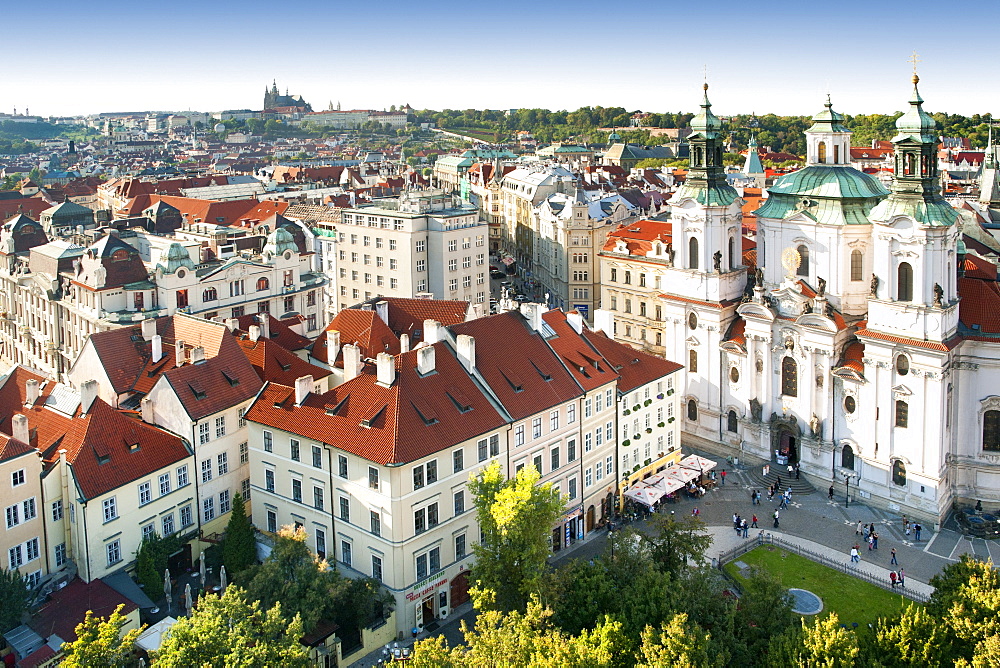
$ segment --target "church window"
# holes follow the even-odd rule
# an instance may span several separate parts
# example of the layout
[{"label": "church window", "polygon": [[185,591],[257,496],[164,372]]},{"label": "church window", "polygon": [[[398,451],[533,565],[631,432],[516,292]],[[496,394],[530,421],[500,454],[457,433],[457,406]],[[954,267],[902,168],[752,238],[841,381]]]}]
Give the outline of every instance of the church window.
[{"label": "church window", "polygon": [[809,250],[807,246],[803,245],[800,245],[796,248],[800,258],[800,263],[796,273],[798,276],[809,277]]},{"label": "church window", "polygon": [[902,400],[897,400],[895,403],[895,426],[904,428],[908,427],[908,403]]},{"label": "church window", "polygon": [[833,147],[833,164],[839,164],[840,160],[839,152],[840,146],[836,144]]},{"label": "church window", "polygon": [[841,458],[841,466],[846,469],[854,470],[854,453],[852,447],[849,445],[845,444],[842,449]]},{"label": "church window", "polygon": [[913,270],[909,263],[903,262],[898,266],[897,275],[897,301],[912,301],[913,297]]},{"label": "church window", "polygon": [[738,383],[740,378],[740,372],[738,367],[734,366],[730,368],[729,376],[731,382],[734,384]]},{"label": "church window", "polygon": [[688,264],[690,269],[699,269],[699,246],[697,238],[691,238],[689,241],[688,256]]},{"label": "church window", "polygon": [[904,175],[911,175],[914,173],[915,163],[915,159],[913,153],[908,153],[903,156],[904,168]]},{"label": "church window", "polygon": [[827,148],[825,142],[821,141],[818,145],[818,162],[822,164],[826,164]]},{"label": "church window", "polygon": [[698,356],[696,350],[692,349],[693,350],[689,350],[689,362],[688,371],[694,373],[698,371]]},{"label": "church window", "polygon": [[857,406],[855,397],[851,395],[845,396],[843,404],[845,412],[848,414],[853,414],[856,410]]},{"label": "church window", "polygon": [[736,412],[734,410],[730,410],[727,415],[727,431],[735,434],[738,430],[738,421]]},{"label": "church window", "polygon": [[906,473],[905,464],[899,459],[893,461],[892,472],[892,477],[893,483],[899,486],[905,486],[906,482]]},{"label": "church window", "polygon": [[899,375],[907,375],[909,371],[909,362],[908,358],[904,355],[899,355],[896,359],[896,370]]},{"label": "church window", "polygon": [[851,281],[860,281],[864,280],[863,273],[863,256],[860,250],[853,250],[851,254]]},{"label": "church window", "polygon": [[691,330],[697,329],[698,319],[696,313],[690,311],[688,318],[688,325]]},{"label": "church window", "polygon": [[797,364],[792,357],[787,356],[783,358],[781,366],[781,389],[782,395],[793,397],[797,397]]},{"label": "church window", "polygon": [[697,403],[694,399],[690,399],[687,404],[687,414],[688,420],[693,421],[698,421],[698,410]]},{"label": "church window", "polygon": [[735,251],[735,239],[732,237],[730,237],[728,243],[728,268],[731,270],[737,266]]},{"label": "church window", "polygon": [[983,420],[983,449],[989,451],[1000,451],[1000,410],[989,410],[984,413]]}]

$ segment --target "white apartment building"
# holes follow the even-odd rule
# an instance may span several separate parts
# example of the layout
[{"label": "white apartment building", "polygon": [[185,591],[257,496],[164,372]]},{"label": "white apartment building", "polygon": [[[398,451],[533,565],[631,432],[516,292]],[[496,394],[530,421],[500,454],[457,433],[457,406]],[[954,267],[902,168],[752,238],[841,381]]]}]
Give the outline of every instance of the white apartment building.
[{"label": "white apartment building", "polygon": [[450,195],[438,190],[408,191],[396,199],[379,200],[371,206],[345,209],[342,214],[337,247],[337,299],[340,310],[375,296],[408,297],[429,293],[440,299],[451,299],[482,303],[488,300],[488,225],[481,221],[477,209],[459,204]]},{"label": "white apartment building", "polygon": [[535,254],[534,245],[538,233],[535,209],[544,199],[556,193],[572,193],[575,186],[575,177],[572,172],[561,166],[534,164],[516,168],[504,175],[501,187],[501,212],[502,216],[501,239],[502,250],[514,259],[520,272],[532,271]]}]

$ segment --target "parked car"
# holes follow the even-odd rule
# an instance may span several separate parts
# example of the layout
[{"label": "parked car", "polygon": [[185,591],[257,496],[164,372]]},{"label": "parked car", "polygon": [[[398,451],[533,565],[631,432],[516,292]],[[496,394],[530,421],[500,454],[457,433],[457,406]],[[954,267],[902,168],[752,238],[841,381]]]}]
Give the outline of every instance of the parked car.
[{"label": "parked car", "polygon": [[494,270],[490,272],[490,277],[493,279],[505,279],[507,275],[503,272]]}]

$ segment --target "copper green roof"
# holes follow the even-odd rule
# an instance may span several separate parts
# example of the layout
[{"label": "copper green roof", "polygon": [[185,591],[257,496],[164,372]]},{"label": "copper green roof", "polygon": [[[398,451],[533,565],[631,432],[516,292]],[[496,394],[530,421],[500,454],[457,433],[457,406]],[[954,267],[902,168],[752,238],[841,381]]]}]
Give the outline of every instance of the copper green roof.
[{"label": "copper green roof", "polygon": [[725,181],[711,185],[706,185],[702,183],[693,183],[689,180],[678,189],[674,198],[675,201],[685,198],[691,198],[704,206],[730,206],[739,196],[735,189],[728,185]]},{"label": "copper green roof", "polygon": [[920,143],[932,143],[937,144],[938,140],[937,132],[938,128],[936,121],[922,109],[923,100],[920,95],[917,88],[919,77],[914,73],[913,78],[913,93],[910,100],[910,109],[896,121],[897,135],[892,140],[893,144],[908,138]]},{"label": "copper green roof", "polygon": [[721,129],[721,123],[711,110],[711,104],[707,96],[708,85],[706,82],[703,87],[704,93],[703,101],[701,105],[702,111],[691,120],[692,136],[700,136],[707,139],[713,139],[718,137]]},{"label": "copper green roof", "polygon": [[886,223],[899,216],[903,216],[911,218],[922,226],[939,227],[950,226],[956,222],[959,213],[943,198],[931,196],[927,197],[898,195],[894,193],[893,196],[883,201],[871,211],[870,217],[872,221]]},{"label": "copper green roof", "polygon": [[869,224],[867,213],[880,200],[890,194],[875,177],[846,166],[813,165],[782,176],[768,191],[770,195],[755,212],[758,217],[780,219],[802,212],[821,223],[838,225]]},{"label": "copper green roof", "polygon": [[832,109],[832,103],[828,94],[827,100],[822,111],[818,112],[813,118],[813,125],[805,132],[812,133],[836,133],[851,132],[843,123],[845,117]]}]

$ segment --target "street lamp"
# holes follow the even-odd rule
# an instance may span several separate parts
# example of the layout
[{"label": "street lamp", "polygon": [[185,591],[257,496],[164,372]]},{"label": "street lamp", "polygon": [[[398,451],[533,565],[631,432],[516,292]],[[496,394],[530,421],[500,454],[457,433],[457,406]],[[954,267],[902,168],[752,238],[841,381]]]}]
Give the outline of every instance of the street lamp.
[{"label": "street lamp", "polygon": [[846,488],[845,495],[845,507],[849,507],[849,482],[853,474],[851,473],[844,473],[845,484]]}]

